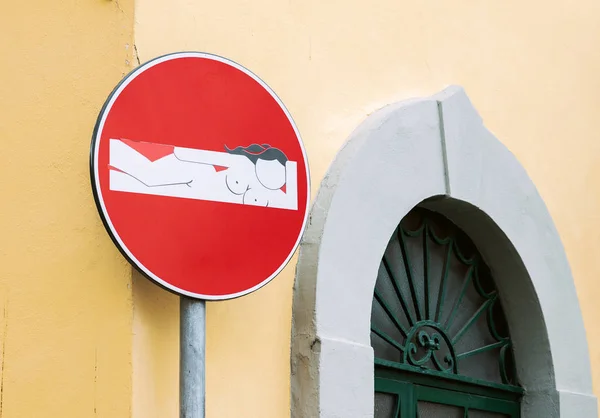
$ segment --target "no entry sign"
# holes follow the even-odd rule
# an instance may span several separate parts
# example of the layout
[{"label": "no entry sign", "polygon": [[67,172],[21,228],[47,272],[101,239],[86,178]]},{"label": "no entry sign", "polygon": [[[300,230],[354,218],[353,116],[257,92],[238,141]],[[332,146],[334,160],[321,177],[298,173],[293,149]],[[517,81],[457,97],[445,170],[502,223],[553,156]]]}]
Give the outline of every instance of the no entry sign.
[{"label": "no entry sign", "polygon": [[158,58],[137,68],[118,85],[106,102],[96,124],[91,147],[91,179],[95,200],[106,229],[124,256],[146,276],[171,291],[195,298],[213,300],[234,298],[256,290],[271,280],[288,262],[298,244],[306,222],[309,197],[309,173],[305,151],[297,129],[287,110],[271,89],[255,75],[239,65],[223,58],[203,53],[177,53]]}]

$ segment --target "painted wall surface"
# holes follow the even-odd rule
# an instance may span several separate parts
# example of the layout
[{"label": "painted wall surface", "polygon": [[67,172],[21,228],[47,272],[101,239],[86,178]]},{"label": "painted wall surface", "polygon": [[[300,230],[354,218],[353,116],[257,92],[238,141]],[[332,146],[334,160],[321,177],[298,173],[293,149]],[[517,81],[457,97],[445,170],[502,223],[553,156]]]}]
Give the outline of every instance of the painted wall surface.
[{"label": "painted wall surface", "polygon": [[[433,94],[449,84],[463,85],[488,126],[521,161],[542,194],[561,234],[574,274],[588,334],[596,394],[600,396],[600,329],[597,325],[600,265],[596,249],[600,234],[600,143],[595,120],[600,107],[600,58],[596,52],[600,34],[600,3],[589,0],[581,1],[575,9],[567,0],[482,2],[462,0],[452,2],[389,0],[375,2],[353,1],[324,1],[226,0],[215,2],[136,0],[135,41],[141,62],[161,54],[179,50],[197,50],[221,55],[245,65],[268,83],[283,100],[297,123],[308,152],[314,193],[335,154],[354,128],[372,111],[395,101]],[[273,282],[249,297],[229,302],[208,304],[208,371],[207,405],[209,417],[283,417],[289,414],[289,339],[294,262]],[[166,350],[138,365],[143,370],[175,356],[175,344],[171,353]],[[154,378],[161,379],[165,388],[175,383],[171,374],[157,371]],[[156,292],[156,304],[171,304],[171,296]],[[174,402],[171,397],[163,396],[154,399],[157,406]],[[153,402],[138,417],[152,417]],[[164,338],[176,338],[166,330]]]},{"label": "painted wall surface", "polygon": [[96,211],[90,190],[88,159],[92,131],[99,109],[116,82],[130,70],[133,46],[133,0],[57,1],[33,0],[24,2],[2,2],[0,15],[0,255],[0,416],[5,418],[74,417],[124,418],[131,416],[132,397],[131,335],[132,318],[131,269],[120,256],[105,232]]},{"label": "painted wall surface", "polygon": [[[218,2],[135,0],[41,1],[3,3],[0,13],[0,57],[0,137],[1,143],[0,194],[0,416],[9,418],[48,417],[164,418],[177,416],[178,299],[133,273],[106,234],[95,209],[89,185],[88,154],[93,124],[108,93],[134,65],[166,52],[196,50],[223,55],[247,67],[267,82],[287,105],[303,137],[310,161],[313,195],[334,156],[354,128],[372,111],[395,101],[433,94],[449,84],[462,84],[488,126],[521,161],[540,190],[562,236],[575,277],[588,334],[596,393],[600,396],[600,329],[597,325],[600,266],[596,248],[600,237],[600,143],[594,122],[600,108],[600,58],[596,52],[600,36],[600,3],[584,0],[575,7],[566,0],[481,2],[462,0],[452,2],[391,0],[376,1],[223,0]],[[281,418],[289,415],[290,318],[295,258],[276,280],[249,297],[208,305],[207,416],[216,418],[237,417]]]}]

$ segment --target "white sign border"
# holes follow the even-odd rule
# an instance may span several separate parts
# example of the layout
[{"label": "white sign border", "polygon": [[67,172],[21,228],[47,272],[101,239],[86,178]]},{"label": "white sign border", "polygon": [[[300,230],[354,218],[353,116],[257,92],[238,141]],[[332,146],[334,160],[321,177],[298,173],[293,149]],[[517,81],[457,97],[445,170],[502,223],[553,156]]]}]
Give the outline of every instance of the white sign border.
[{"label": "white sign border", "polygon": [[[90,169],[93,194],[103,222],[113,241],[128,261],[145,276],[164,288],[177,294],[197,299],[213,301],[234,299],[251,293],[266,285],[280,273],[289,262],[298,247],[307,223],[310,203],[310,173],[307,155],[303,142],[297,127],[289,112],[283,103],[270,87],[256,75],[241,65],[223,57],[209,53],[197,52],[178,52],[164,55],[149,61],[138,67],[128,74],[117,86],[110,95],[101,110],[93,133],[90,157]],[[172,285],[154,274],[137,259],[121,239],[111,221],[104,203],[99,179],[98,166],[98,154],[101,136],[106,119],[114,103],[125,88],[140,74],[158,64],[180,58],[196,58],[207,59],[223,63],[241,71],[260,84],[280,106],[294,130],[302,152],[305,164],[307,183],[305,212],[303,222],[296,241],[286,258],[272,275],[250,289],[236,293],[220,295],[207,295],[190,292]]]}]

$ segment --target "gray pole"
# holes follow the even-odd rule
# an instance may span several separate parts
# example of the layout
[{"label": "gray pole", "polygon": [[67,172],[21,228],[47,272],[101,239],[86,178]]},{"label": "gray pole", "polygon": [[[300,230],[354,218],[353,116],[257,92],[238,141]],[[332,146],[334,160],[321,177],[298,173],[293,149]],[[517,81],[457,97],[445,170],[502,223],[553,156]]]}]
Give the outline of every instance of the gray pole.
[{"label": "gray pole", "polygon": [[180,418],[205,418],[205,360],[206,320],[205,301],[192,299],[181,295],[180,300]]}]

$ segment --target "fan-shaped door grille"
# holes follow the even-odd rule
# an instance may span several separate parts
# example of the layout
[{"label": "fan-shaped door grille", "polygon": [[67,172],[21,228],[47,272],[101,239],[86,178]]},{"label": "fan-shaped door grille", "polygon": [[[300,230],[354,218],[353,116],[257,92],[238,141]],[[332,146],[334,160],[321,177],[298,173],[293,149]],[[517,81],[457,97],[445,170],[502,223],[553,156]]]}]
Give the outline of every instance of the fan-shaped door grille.
[{"label": "fan-shaped door grille", "polygon": [[489,269],[471,241],[452,223],[438,214],[422,209],[416,209],[404,218],[390,240],[379,269],[372,307],[371,339],[376,359],[416,371],[464,377],[497,384],[515,385],[516,381],[510,337],[498,295]]}]

